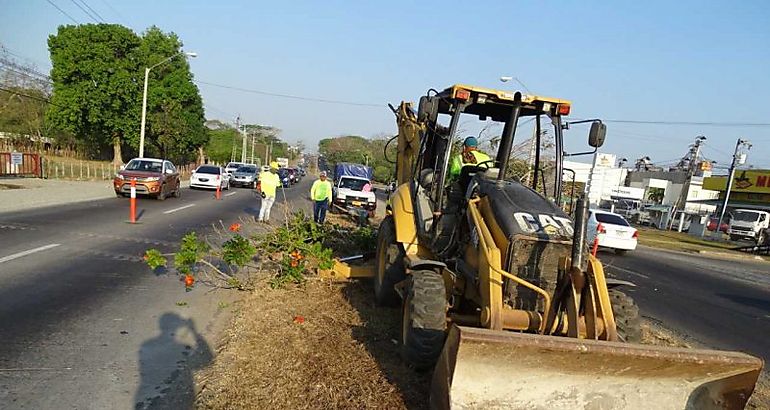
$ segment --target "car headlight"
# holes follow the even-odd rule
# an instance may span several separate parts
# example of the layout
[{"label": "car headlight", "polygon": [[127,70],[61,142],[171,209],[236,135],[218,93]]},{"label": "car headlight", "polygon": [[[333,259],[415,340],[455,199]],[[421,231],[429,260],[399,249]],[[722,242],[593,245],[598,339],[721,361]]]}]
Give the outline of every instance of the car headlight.
[{"label": "car headlight", "polygon": [[147,177],[143,179],[141,179],[141,181],[148,182],[153,182],[158,181],[161,179],[158,177]]},{"label": "car headlight", "polygon": [[122,180],[124,179],[122,175],[118,173],[115,176],[115,178]]}]

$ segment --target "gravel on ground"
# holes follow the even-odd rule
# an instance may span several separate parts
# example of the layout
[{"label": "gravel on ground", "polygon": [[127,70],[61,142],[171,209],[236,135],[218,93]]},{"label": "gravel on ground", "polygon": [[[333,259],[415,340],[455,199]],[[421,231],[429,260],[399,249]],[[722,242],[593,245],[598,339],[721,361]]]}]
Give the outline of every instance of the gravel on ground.
[{"label": "gravel on ground", "polygon": [[29,178],[0,179],[0,212],[8,212],[68,203],[116,197],[110,181],[75,181]]}]

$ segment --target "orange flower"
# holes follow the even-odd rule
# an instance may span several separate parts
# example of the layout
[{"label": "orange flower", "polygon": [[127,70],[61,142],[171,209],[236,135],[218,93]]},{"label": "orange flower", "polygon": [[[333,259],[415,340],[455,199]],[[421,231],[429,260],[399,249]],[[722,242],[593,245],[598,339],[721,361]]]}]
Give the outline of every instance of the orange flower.
[{"label": "orange flower", "polygon": [[295,317],[294,315],[293,322],[296,324],[302,324],[305,322],[305,318],[303,316],[297,315]]},{"label": "orange flower", "polygon": [[150,255],[146,254],[143,256],[143,260],[147,261],[149,260],[149,256]]},{"label": "orange flower", "polygon": [[301,253],[297,250],[294,250],[294,251],[290,253],[291,258],[293,259],[300,260],[304,258]]},{"label": "orange flower", "polygon": [[292,268],[293,266],[293,268],[298,266],[299,264],[299,262],[297,260],[293,259],[294,260],[291,260],[290,265]]},{"label": "orange flower", "polygon": [[241,225],[238,223],[234,223],[230,225],[229,230],[233,232],[239,232],[241,228]]},{"label": "orange flower", "polygon": [[185,275],[184,282],[186,287],[192,287],[195,281],[194,277],[193,276],[188,274],[189,275]]}]

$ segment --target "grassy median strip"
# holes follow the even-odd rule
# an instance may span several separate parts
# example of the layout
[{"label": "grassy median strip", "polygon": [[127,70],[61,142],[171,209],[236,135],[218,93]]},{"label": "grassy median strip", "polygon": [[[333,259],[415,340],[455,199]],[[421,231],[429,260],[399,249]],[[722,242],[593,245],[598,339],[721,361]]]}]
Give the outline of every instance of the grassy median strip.
[{"label": "grassy median strip", "polygon": [[[739,258],[753,257],[753,255],[733,250],[736,247],[740,245],[724,240],[711,239],[707,236],[703,238],[693,236],[687,233],[654,229],[655,228],[636,227],[639,231],[638,243],[641,245],[667,250],[696,253],[707,253]],[[764,256],[760,256],[763,260],[770,261],[770,257]]]}]

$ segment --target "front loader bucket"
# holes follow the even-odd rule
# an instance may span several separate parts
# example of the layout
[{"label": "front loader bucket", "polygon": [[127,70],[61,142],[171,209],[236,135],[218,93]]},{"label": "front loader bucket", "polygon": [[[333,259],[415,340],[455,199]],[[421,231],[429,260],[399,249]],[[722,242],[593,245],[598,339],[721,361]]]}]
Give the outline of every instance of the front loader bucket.
[{"label": "front loader bucket", "polygon": [[435,370],[431,390],[431,407],[437,409],[643,409],[743,409],[752,392],[763,365],[762,360],[742,353],[665,347],[536,335],[453,326]]}]

